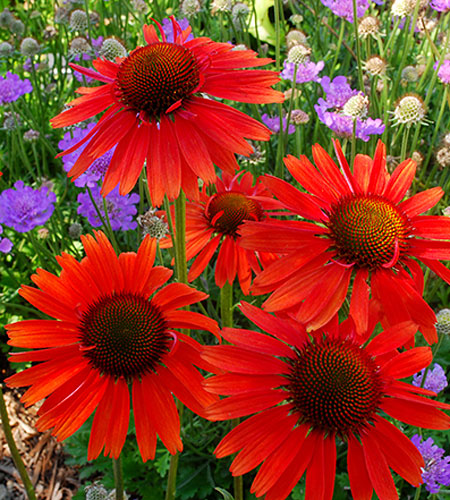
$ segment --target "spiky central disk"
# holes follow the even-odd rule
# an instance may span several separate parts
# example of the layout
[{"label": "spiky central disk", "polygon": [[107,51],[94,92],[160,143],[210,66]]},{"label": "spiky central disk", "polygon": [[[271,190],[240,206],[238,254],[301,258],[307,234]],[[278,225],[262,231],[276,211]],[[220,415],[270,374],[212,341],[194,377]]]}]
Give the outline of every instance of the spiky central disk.
[{"label": "spiky central disk", "polygon": [[260,221],[263,216],[263,210],[259,203],[238,192],[231,192],[220,193],[213,196],[210,200],[206,208],[206,216],[216,231],[227,235],[236,236],[236,231],[243,221],[248,220]]},{"label": "spiky central disk", "polygon": [[117,74],[116,84],[118,93],[118,97],[120,101],[138,111],[146,111],[150,117],[157,117],[164,113],[175,103],[189,96],[198,86],[200,80],[198,67],[194,56],[187,48],[171,43],[161,42],[139,48],[132,52],[121,64]]},{"label": "spiky central disk", "polygon": [[84,356],[88,358],[95,367],[103,373],[118,377],[123,376],[127,378],[155,370],[163,354],[168,351],[171,338],[168,334],[165,320],[159,309],[146,299],[138,295],[126,293],[104,296],[98,301],[92,304],[83,315],[80,327],[81,333],[80,337]]},{"label": "spiky central disk", "polygon": [[324,338],[309,342],[303,350],[297,352],[297,357],[291,362],[292,370],[288,377],[290,382],[287,387],[292,402],[295,410],[300,415],[299,420],[323,431],[329,433],[335,432],[339,436],[344,437],[352,433],[356,434],[366,425],[370,422],[378,407],[381,397],[381,381],[376,365],[366,352],[350,341]]},{"label": "spiky central disk", "polygon": [[390,262],[394,259],[398,247],[398,257],[407,250],[408,224],[406,219],[391,202],[378,196],[362,195],[352,195],[341,199],[337,204],[332,207],[328,224],[331,236],[334,240],[338,256],[347,263],[354,263],[361,268],[375,269]]}]

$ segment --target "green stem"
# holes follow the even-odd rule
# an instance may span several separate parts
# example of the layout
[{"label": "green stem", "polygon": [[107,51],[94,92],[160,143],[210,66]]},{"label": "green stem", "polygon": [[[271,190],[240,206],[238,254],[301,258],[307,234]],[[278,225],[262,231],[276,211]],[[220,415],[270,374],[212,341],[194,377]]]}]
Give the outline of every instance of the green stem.
[{"label": "green stem", "polygon": [[120,454],[117,459],[113,459],[114,483],[115,481],[115,500],[124,500],[124,484],[123,477],[122,462]]},{"label": "green stem", "polygon": [[14,440],[12,433],[8,415],[4,398],[1,386],[0,387],[0,415],[4,433],[12,458],[22,480],[25,487],[26,493],[29,500],[36,500],[36,496],[29,476],[27,472]]},{"label": "green stem", "polygon": [[401,155],[400,162],[402,162],[406,159],[407,151],[407,147],[409,136],[411,126],[407,125],[402,139],[401,150]]},{"label": "green stem", "polygon": [[358,28],[357,5],[357,1],[353,0],[353,22],[355,39],[356,47],[357,62],[358,78],[360,90],[363,92],[365,91],[364,85],[362,68],[361,57],[361,53],[360,42],[358,34]]}]

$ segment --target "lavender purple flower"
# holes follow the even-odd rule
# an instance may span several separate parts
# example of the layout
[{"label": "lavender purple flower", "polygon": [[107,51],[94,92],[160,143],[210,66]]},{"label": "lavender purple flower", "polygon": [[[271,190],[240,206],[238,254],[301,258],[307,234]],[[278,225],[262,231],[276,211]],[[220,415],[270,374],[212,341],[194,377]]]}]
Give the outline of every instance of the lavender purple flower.
[{"label": "lavender purple flower", "polygon": [[345,76],[337,76],[331,82],[330,77],[326,76],[321,78],[320,83],[326,95],[326,99],[319,98],[318,103],[314,106],[319,118],[322,122],[339,136],[348,137],[352,137],[354,120],[356,120],[356,137],[366,142],[370,139],[370,135],[378,135],[384,132],[385,126],[381,119],[366,118],[362,112],[359,116],[355,114],[349,115],[344,112],[347,103],[356,96],[361,96],[360,100],[364,101],[364,96],[361,92],[351,89]]},{"label": "lavender purple flower", "polygon": [[[123,196],[120,195],[117,187],[108,194],[105,198],[109,220],[112,228],[115,231],[121,230],[124,231],[137,228],[137,222],[133,220],[132,216],[136,215],[137,211],[135,204],[139,202],[140,197],[135,193]],[[93,227],[99,227],[102,223],[93,204],[88,192],[78,193],[77,201],[79,204],[77,213],[87,218],[89,223]],[[105,216],[103,201],[99,186],[95,186],[91,191],[95,202],[103,218]]]},{"label": "lavender purple flower", "polygon": [[[435,363],[433,369],[428,370],[426,377],[423,387],[428,390],[438,393],[444,389],[448,386],[448,382],[446,377],[445,372],[441,365]],[[414,375],[413,378],[412,384],[417,387],[421,386],[424,373],[424,369]]]},{"label": "lavender purple flower", "polygon": [[450,84],[450,60],[446,58],[442,63],[440,67],[439,66],[439,62],[435,62],[434,69],[438,71],[438,76],[442,83],[446,84]]},{"label": "lavender purple flower", "polygon": [[21,80],[19,76],[8,71],[5,77],[0,76],[0,105],[7,103],[13,102],[20,98],[23,95],[32,92],[33,88],[29,79]]},{"label": "lavender purple flower", "polygon": [[45,224],[52,214],[54,210],[54,204],[56,201],[56,195],[45,187],[36,190],[26,185],[20,180],[15,183],[13,188],[4,190],[0,195],[0,223],[13,228],[19,232],[27,232],[38,226]]},{"label": "lavender purple flower", "polygon": [[[310,61],[306,61],[303,63],[297,65],[296,82],[298,84],[319,80],[318,75],[324,67],[324,62],[320,61],[316,63]],[[293,81],[295,69],[295,63],[284,60],[284,68],[281,72],[280,75],[281,79]]]},{"label": "lavender purple flower", "polygon": [[[91,188],[95,187],[98,181],[102,179],[108,167],[115,149],[115,147],[102,156],[95,160],[87,170],[74,181],[75,186],[79,187],[83,187],[87,186]],[[91,123],[85,128],[76,127],[70,131],[65,133],[62,140],[58,143],[58,147],[62,150],[68,149],[80,141],[95,127],[95,123]],[[62,157],[64,171],[69,172],[88,143],[86,143],[78,148],[76,151]]]},{"label": "lavender purple flower", "polygon": [[[353,24],[353,0],[321,0],[322,4],[327,7],[331,9],[334,14],[345,19]],[[367,10],[369,6],[369,0],[357,0],[357,17],[359,18],[363,16]]]},{"label": "lavender purple flower", "polygon": [[450,11],[450,0],[431,0],[429,6],[433,9],[439,12],[445,12]]},{"label": "lavender purple flower", "polygon": [[421,453],[425,463],[422,473],[422,478],[425,484],[425,488],[432,494],[439,492],[441,485],[450,486],[450,456],[444,456],[445,450],[440,448],[436,445],[431,437],[422,442],[422,437],[416,434],[411,439],[411,440]]},{"label": "lavender purple flower", "polygon": [[[276,133],[280,133],[280,119],[278,116],[272,117],[265,113],[261,117],[263,122],[272,132]],[[295,132],[295,125],[290,124],[288,128],[288,134],[291,134]],[[286,132],[287,122],[287,117],[283,117],[283,131]]]},{"label": "lavender purple flower", "polygon": [[[0,237],[0,252],[5,253],[9,253],[11,250],[13,246],[13,243],[8,238],[4,238]],[[4,227],[0,226],[0,234],[4,233],[3,232],[3,228]]]}]

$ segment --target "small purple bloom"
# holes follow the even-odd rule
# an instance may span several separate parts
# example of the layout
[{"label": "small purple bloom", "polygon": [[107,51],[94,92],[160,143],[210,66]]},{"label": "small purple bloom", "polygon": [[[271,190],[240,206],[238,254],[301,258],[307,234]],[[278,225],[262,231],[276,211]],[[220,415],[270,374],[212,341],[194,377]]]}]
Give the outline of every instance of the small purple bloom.
[{"label": "small purple bloom", "polygon": [[450,0],[431,0],[429,6],[433,9],[439,12],[445,12],[450,11]]},{"label": "small purple bloom", "polygon": [[[27,58],[24,63],[23,66],[24,71],[31,72],[32,70],[32,62],[31,58]],[[39,67],[39,63],[34,63],[34,68],[36,71]]]},{"label": "small purple bloom", "polygon": [[[331,9],[333,13],[339,17],[345,18],[349,22],[353,23],[353,0],[321,0],[322,4],[327,7]],[[363,16],[367,10],[369,6],[369,0],[356,0],[357,12],[357,17],[359,18]]]},{"label": "small purple bloom", "polygon": [[25,186],[23,181],[17,181],[14,185],[14,189],[10,188],[3,191],[0,195],[0,223],[13,228],[19,232],[27,232],[38,226],[45,224],[52,214],[54,210],[54,204],[56,201],[56,195],[45,187],[35,190],[29,186]]},{"label": "small purple bloom", "polygon": [[92,47],[93,47],[96,53],[97,55],[97,53],[101,48],[104,38],[103,36],[100,36],[96,38],[91,38]]},{"label": "small purple bloom", "polygon": [[[162,27],[166,37],[166,41],[173,44],[174,38],[172,21],[166,17],[162,22]],[[186,17],[179,20],[176,20],[183,31],[189,27],[189,21]],[[190,33],[186,40],[188,41],[194,38],[192,33]]]},{"label": "small purple bloom", "polygon": [[[13,243],[7,238],[1,238],[0,236],[0,252],[5,253],[9,253],[11,250],[13,246]],[[0,234],[4,233],[3,232],[3,229],[1,225],[0,227]]]},{"label": "small purple bloom", "polygon": [[440,448],[436,445],[431,437],[422,442],[422,437],[416,434],[411,439],[411,440],[421,453],[425,463],[425,466],[422,471],[422,478],[425,484],[425,488],[432,494],[438,493],[441,485],[450,486],[450,456],[444,456],[445,450]]},{"label": "small purple bloom", "polygon": [[362,93],[352,89],[344,76],[337,76],[331,81],[329,77],[325,75],[320,81],[322,87],[326,95],[326,99],[319,98],[318,103],[314,106],[319,118],[322,122],[339,136],[346,137],[351,137],[353,132],[353,123],[356,118],[356,137],[366,142],[369,140],[371,135],[379,135],[384,132],[385,126],[381,119],[364,118],[360,117],[354,118],[350,116],[343,114],[343,109],[346,103],[353,97]]},{"label": "small purple bloom", "polygon": [[[133,215],[136,215],[137,211],[135,204],[139,202],[139,196],[135,193],[123,196],[119,195],[119,189],[117,186],[105,197],[108,215],[111,224],[111,228],[115,231],[120,230],[125,231],[137,228],[137,222],[133,220]],[[91,200],[88,192],[78,194],[77,200],[79,204],[77,213],[87,218],[92,227],[97,227],[101,226],[101,222]],[[100,186],[95,186],[91,191],[96,204],[103,218],[105,214],[102,195],[100,193]]]},{"label": "small purple bloom", "polygon": [[[272,132],[276,133],[280,133],[280,120],[278,116],[272,117],[265,113],[261,117],[263,122]],[[290,123],[288,130],[288,134],[291,134],[295,132],[295,126]],[[283,117],[283,131],[286,132],[287,121],[287,117]]]},{"label": "small purple bloom", "polygon": [[[324,62],[320,60],[317,64],[310,61],[306,61],[305,63],[297,65],[296,82],[298,84],[304,83],[312,81],[318,81],[318,75],[324,67]],[[295,69],[295,63],[289,62],[286,59],[284,62],[284,68],[280,75],[281,79],[293,81]]]},{"label": "small purple bloom", "polygon": [[[102,179],[109,165],[115,149],[113,148],[95,160],[85,172],[73,181],[76,187],[83,187],[87,186],[91,188],[95,187],[98,181]],[[76,144],[80,141],[95,127],[95,123],[91,123],[85,128],[76,127],[70,131],[65,133],[62,140],[58,143],[58,147],[62,150],[68,149]],[[80,146],[78,149],[71,153],[62,157],[64,171],[69,172],[88,143],[87,143]]]},{"label": "small purple bloom", "polygon": [[[445,372],[441,365],[435,363],[433,369],[428,371],[426,377],[423,387],[428,390],[438,393],[444,389],[448,386],[448,382],[446,377]],[[417,387],[420,387],[422,383],[422,379],[424,374],[424,370],[414,374],[412,384]]]},{"label": "small purple bloom", "polygon": [[450,60],[448,59],[447,59],[442,62],[442,64],[439,69],[438,68],[440,62],[436,62],[434,66],[434,69],[438,69],[438,73],[438,76],[442,83],[446,84],[450,84]]},{"label": "small purple bloom", "polygon": [[8,71],[5,77],[0,76],[0,105],[16,101],[20,97],[25,94],[32,92],[33,88],[29,79],[21,80],[19,76]]}]

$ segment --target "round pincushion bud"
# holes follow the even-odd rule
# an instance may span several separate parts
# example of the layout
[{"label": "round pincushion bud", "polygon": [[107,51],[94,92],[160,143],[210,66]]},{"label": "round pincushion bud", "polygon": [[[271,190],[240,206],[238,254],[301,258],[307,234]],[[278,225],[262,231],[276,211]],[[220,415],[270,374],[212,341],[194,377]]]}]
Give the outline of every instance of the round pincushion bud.
[{"label": "round pincushion bud", "polygon": [[75,9],[70,15],[69,24],[70,28],[74,31],[83,31],[87,29],[88,25],[88,19],[87,15],[85,11],[80,9]]},{"label": "round pincushion bud", "polygon": [[450,309],[446,308],[439,311],[436,316],[437,321],[436,325],[436,329],[439,335],[450,335]]},{"label": "round pincushion bud", "polygon": [[369,103],[368,97],[362,94],[358,94],[351,97],[345,104],[342,109],[342,113],[347,116],[349,116],[355,119],[358,118],[363,118],[367,115]]},{"label": "round pincushion bud", "polygon": [[377,55],[373,55],[364,64],[364,68],[371,76],[383,75],[386,73],[386,69],[387,65],[386,61],[381,57]]},{"label": "round pincushion bud", "polygon": [[39,44],[34,38],[30,37],[25,37],[22,41],[20,45],[20,51],[22,55],[26,56],[31,57],[35,55],[39,52],[40,48]]},{"label": "round pincushion bud", "polygon": [[289,51],[287,57],[288,62],[298,64],[303,64],[308,61],[311,53],[311,49],[303,44],[297,44],[292,47]]},{"label": "round pincushion bud", "polygon": [[358,33],[360,37],[364,39],[370,36],[374,37],[379,33],[380,25],[380,21],[377,17],[371,16],[367,16],[359,21],[358,28]]},{"label": "round pincushion bud", "polygon": [[127,56],[128,54],[126,49],[117,39],[113,38],[108,38],[104,40],[100,49],[100,55],[106,59],[113,61],[115,61],[117,57],[121,58]]},{"label": "round pincushion bud", "polygon": [[424,123],[426,112],[426,108],[424,102],[418,95],[412,94],[407,94],[399,99],[396,104],[393,114],[394,114],[394,122],[397,124],[405,124],[409,126],[420,123]]}]

